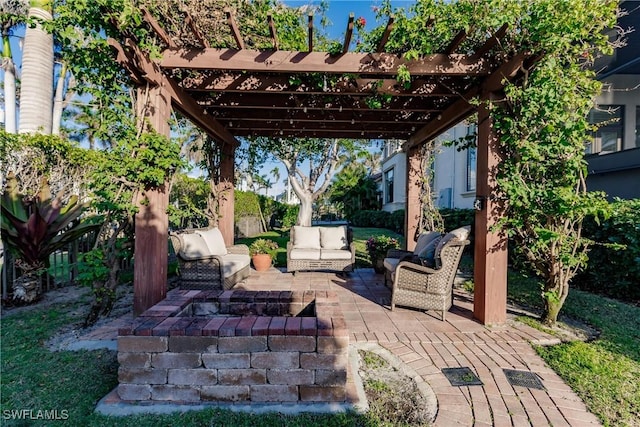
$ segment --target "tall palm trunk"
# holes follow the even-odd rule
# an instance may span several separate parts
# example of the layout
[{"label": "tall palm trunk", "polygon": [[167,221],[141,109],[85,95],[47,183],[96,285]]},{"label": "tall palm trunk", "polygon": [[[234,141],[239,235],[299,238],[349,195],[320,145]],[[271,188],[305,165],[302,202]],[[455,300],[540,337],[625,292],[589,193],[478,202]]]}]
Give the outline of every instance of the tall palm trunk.
[{"label": "tall palm trunk", "polygon": [[4,71],[5,123],[5,131],[8,133],[16,133],[16,91],[15,66],[12,59],[9,36],[3,33],[3,44],[2,67]]},{"label": "tall palm trunk", "polygon": [[[20,107],[20,120],[19,133],[33,133],[38,132],[50,135],[52,126],[53,88],[53,36],[42,28],[39,23],[33,27],[27,26],[25,33],[22,68]],[[45,21],[52,21],[51,4],[47,1],[31,1],[28,17],[38,20]]]}]

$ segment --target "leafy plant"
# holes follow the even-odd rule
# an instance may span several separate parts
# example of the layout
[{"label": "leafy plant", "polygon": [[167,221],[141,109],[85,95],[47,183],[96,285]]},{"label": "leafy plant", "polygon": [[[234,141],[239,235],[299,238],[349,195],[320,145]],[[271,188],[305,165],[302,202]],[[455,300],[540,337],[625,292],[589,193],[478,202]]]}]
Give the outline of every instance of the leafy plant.
[{"label": "leafy plant", "polygon": [[44,268],[49,267],[49,256],[56,251],[83,235],[98,228],[100,224],[92,223],[87,220],[79,220],[88,204],[79,203],[77,196],[72,196],[67,203],[63,204],[60,194],[53,199],[47,180],[43,179],[38,192],[33,198],[26,197],[18,191],[18,180],[14,174],[10,174],[7,179],[6,189],[1,199],[1,208],[2,216],[0,222],[4,241],[20,261],[16,264],[25,276],[37,274]]},{"label": "leafy plant", "polygon": [[250,245],[249,250],[251,256],[259,254],[267,254],[273,259],[275,255],[276,250],[279,248],[278,244],[274,241],[270,239],[263,239],[261,238],[256,240]]},{"label": "leafy plant", "polygon": [[366,242],[367,251],[372,261],[377,259],[384,258],[386,254],[389,249],[398,249],[400,245],[399,241],[395,238],[383,235],[370,237]]}]

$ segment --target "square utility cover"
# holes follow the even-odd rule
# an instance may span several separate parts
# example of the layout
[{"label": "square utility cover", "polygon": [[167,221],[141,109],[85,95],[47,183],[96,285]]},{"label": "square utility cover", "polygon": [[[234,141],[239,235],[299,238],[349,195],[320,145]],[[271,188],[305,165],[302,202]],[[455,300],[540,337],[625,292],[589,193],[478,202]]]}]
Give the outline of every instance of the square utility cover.
[{"label": "square utility cover", "polygon": [[467,367],[461,367],[457,368],[443,368],[442,372],[449,381],[452,386],[462,386],[479,385],[483,385],[482,381],[481,381],[471,369]]},{"label": "square utility cover", "polygon": [[537,374],[531,372],[507,369],[502,369],[507,379],[512,386],[519,386],[529,388],[533,388],[542,390],[546,390],[545,389],[539,378]]}]

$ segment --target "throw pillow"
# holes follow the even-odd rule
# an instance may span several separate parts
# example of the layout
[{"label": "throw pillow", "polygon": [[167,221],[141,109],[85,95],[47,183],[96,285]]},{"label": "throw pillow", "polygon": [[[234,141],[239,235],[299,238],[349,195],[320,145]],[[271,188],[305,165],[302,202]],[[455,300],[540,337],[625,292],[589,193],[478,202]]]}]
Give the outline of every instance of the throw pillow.
[{"label": "throw pillow", "polygon": [[345,226],[341,226],[339,227],[320,227],[320,241],[322,249],[327,249],[340,250],[348,248],[347,231]]},{"label": "throw pillow", "polygon": [[198,230],[194,232],[201,236],[204,240],[208,248],[211,255],[226,255],[227,253],[226,246],[222,234],[218,228],[213,228],[206,230]]},{"label": "throw pillow", "polygon": [[199,234],[193,233],[184,233],[179,236],[181,241],[181,246],[179,254],[183,259],[190,260],[194,260],[211,255],[205,241]]},{"label": "throw pillow", "polygon": [[293,229],[294,240],[293,244],[294,248],[303,249],[320,249],[320,232],[319,227],[294,226]]},{"label": "throw pillow", "polygon": [[430,267],[434,267],[436,263],[435,262],[435,256],[436,248],[442,239],[442,236],[438,236],[430,241],[422,250],[418,255],[423,265]]},{"label": "throw pillow", "polygon": [[453,230],[445,235],[439,243],[435,251],[435,259],[438,260],[440,259],[442,249],[450,241],[455,239],[459,241],[465,241],[469,237],[471,226],[465,226],[457,229]]},{"label": "throw pillow", "polygon": [[418,255],[424,248],[427,245],[437,237],[441,236],[441,233],[436,231],[431,231],[427,232],[424,232],[420,234],[417,240],[416,245],[414,249],[414,254]]}]

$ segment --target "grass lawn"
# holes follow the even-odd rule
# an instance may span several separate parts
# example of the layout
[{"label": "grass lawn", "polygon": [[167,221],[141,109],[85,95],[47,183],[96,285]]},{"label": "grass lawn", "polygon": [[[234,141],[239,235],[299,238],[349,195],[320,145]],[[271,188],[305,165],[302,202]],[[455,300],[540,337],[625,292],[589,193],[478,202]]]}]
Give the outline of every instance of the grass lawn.
[{"label": "grass lawn", "polygon": [[[571,289],[561,315],[565,315],[591,325],[601,332],[599,338],[591,342],[575,342],[546,347],[537,347],[536,351],[571,387],[584,401],[591,412],[598,416],[606,426],[640,426],[640,307],[620,302],[593,294]],[[517,274],[511,274],[509,278],[509,298],[516,302],[541,308],[540,286],[537,281]]]},{"label": "grass lawn", "polygon": [[[353,227],[353,238],[356,250],[356,268],[363,268],[372,267],[366,249],[366,240],[373,236],[385,235],[397,238],[403,246],[404,242],[404,237],[389,230],[380,228],[365,228]],[[286,246],[289,239],[289,232],[269,231],[258,236],[250,238],[239,239],[235,242],[245,244],[248,246],[255,240],[259,238],[264,238],[274,240],[279,246],[276,256],[275,266],[280,267],[286,267]]]}]

